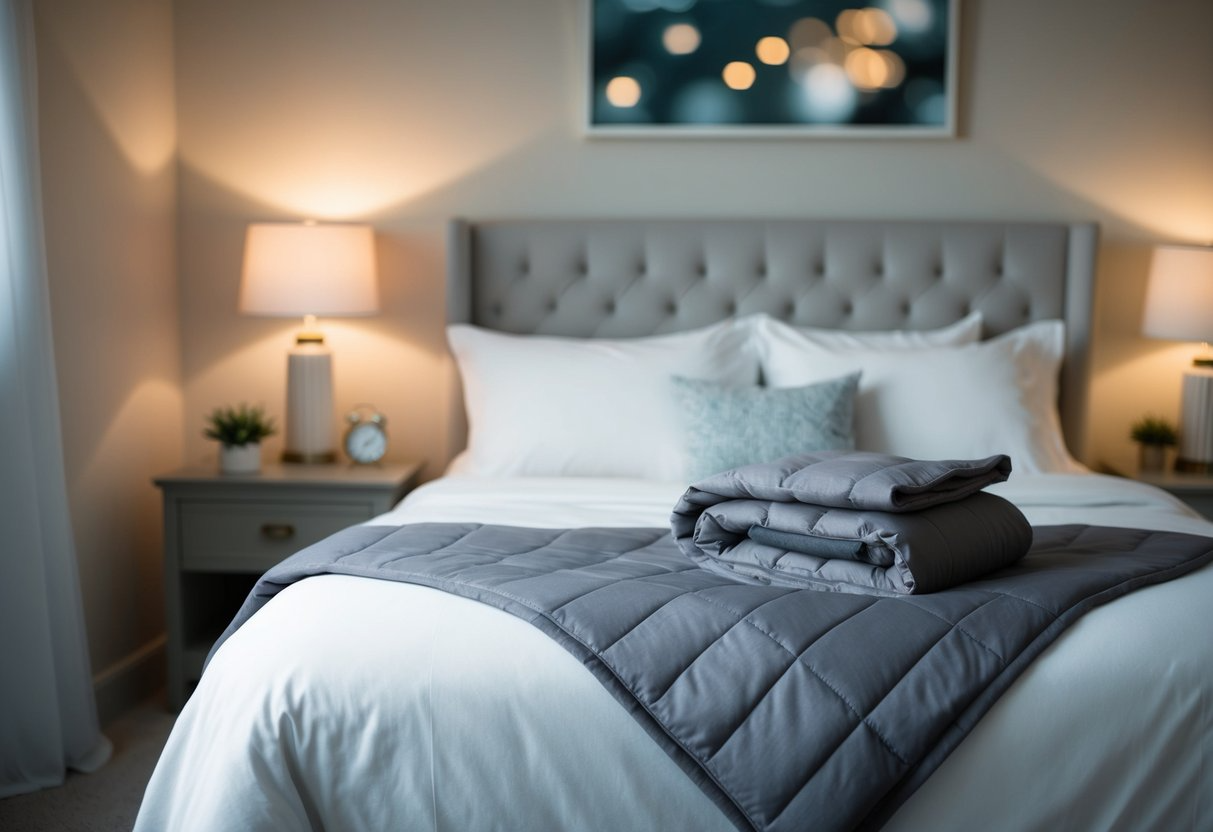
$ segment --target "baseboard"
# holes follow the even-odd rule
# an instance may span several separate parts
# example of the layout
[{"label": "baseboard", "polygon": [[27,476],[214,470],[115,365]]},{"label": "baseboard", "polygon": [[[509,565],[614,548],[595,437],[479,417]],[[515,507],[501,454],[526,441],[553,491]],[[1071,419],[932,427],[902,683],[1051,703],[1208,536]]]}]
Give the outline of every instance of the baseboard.
[{"label": "baseboard", "polygon": [[144,701],[166,685],[166,636],[162,634],[141,646],[123,658],[94,674],[93,683],[97,704],[99,720],[102,726]]}]

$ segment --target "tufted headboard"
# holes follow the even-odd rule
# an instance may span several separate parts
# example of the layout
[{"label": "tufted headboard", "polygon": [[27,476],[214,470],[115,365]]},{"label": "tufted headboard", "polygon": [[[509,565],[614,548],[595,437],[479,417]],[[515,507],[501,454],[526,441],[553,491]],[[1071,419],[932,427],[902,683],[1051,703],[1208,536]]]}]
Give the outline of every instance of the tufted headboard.
[{"label": "tufted headboard", "polygon": [[574,220],[452,221],[449,240],[448,319],[508,332],[589,337],[630,337],[692,329],[730,316],[764,312],[797,325],[860,330],[936,328],[981,310],[987,338],[1036,319],[1063,318],[1067,325],[1067,356],[1062,372],[1060,405],[1063,428],[1073,454],[1082,458],[1097,227],[1093,224],[964,221],[673,220]]}]

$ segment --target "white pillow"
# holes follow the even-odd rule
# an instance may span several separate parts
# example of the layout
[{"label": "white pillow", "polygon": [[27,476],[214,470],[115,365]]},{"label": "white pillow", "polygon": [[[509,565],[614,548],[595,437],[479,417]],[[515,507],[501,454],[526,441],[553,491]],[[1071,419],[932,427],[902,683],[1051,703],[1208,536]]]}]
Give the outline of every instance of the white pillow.
[{"label": "white pillow", "polygon": [[804,340],[770,339],[763,344],[763,374],[772,387],[799,386],[857,371],[862,372],[856,408],[856,448],[924,459],[980,458],[997,453],[1009,454],[1017,473],[1082,471],[1065,449],[1056,408],[1058,372],[1064,347],[1064,328],[1060,320],[1033,323],[986,342],[957,347],[910,350],[832,350]]},{"label": "white pillow", "polygon": [[954,346],[978,342],[981,338],[983,321],[982,314],[976,310],[955,323],[937,329],[925,330],[853,331],[823,328],[793,326],[765,315],[756,316],[755,334],[758,339],[760,352],[769,342],[786,341],[793,344],[804,343],[836,349],[915,349],[931,347]]},{"label": "white pillow", "polygon": [[759,362],[750,334],[752,321],[739,318],[685,333],[630,339],[590,339],[508,335],[461,324],[448,326],[448,338],[461,373],[469,424],[469,445],[459,470],[483,476],[609,476],[678,480],[685,477],[686,451],[670,378],[675,375],[743,386],[757,383]]}]

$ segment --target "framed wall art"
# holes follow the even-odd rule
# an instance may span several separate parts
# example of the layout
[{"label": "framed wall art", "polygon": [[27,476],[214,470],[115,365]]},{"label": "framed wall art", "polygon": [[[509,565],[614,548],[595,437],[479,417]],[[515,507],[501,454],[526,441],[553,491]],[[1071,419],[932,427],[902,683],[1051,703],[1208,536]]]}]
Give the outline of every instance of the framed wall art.
[{"label": "framed wall art", "polygon": [[943,137],[955,135],[958,0],[588,0],[589,42],[588,131],[591,136],[712,136]]}]

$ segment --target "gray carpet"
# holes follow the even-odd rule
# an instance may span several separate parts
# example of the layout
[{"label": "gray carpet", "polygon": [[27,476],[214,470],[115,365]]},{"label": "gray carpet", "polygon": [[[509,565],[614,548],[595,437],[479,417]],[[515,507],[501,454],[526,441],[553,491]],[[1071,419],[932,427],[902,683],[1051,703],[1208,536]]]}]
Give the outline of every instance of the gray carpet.
[{"label": "gray carpet", "polygon": [[115,719],[104,728],[104,732],[114,745],[114,754],[110,761],[97,772],[87,775],[69,773],[65,784],[60,787],[0,800],[0,830],[7,832],[41,832],[46,829],[67,832],[129,832],[133,826],[145,788],[174,721],[174,716],[166,712],[163,700],[150,701]]}]

